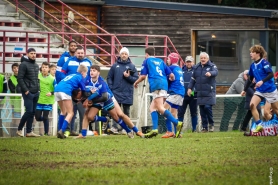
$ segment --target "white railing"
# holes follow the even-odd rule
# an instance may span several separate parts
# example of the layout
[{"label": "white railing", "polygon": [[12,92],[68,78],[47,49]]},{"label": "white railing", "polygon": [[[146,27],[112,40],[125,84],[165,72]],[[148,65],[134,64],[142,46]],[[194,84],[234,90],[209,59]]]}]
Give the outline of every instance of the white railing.
[{"label": "white railing", "polygon": [[[2,125],[0,125],[0,129],[1,127],[4,133],[5,132],[3,135],[11,136],[10,132],[7,131],[13,129],[17,129],[17,126],[14,125],[14,123],[12,127],[12,122],[16,122],[14,121],[22,119],[20,118],[15,118],[13,115],[14,109],[19,107],[15,107],[10,103],[13,101],[20,101],[20,110],[21,118],[25,112],[24,101],[22,95],[23,94],[11,93],[0,93],[0,96],[5,96],[5,99],[1,101],[5,103],[1,106],[1,113]],[[49,117],[50,127],[49,131],[52,136],[56,135],[57,131],[57,125],[58,119],[57,121],[58,115],[58,108],[57,103],[56,101],[53,105],[53,110],[50,112],[52,112]],[[35,123],[35,127],[33,127],[36,133],[37,132],[41,132],[39,131],[43,129],[43,125],[42,127]],[[14,99],[11,101],[10,97],[21,97],[21,99],[15,100]],[[23,133],[25,133],[25,126],[23,129]]]}]

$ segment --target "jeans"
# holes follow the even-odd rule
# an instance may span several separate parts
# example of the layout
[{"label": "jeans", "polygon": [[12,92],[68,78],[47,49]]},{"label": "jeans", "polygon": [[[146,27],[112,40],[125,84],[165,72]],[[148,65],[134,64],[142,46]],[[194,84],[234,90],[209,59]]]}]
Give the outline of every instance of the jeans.
[{"label": "jeans", "polygon": [[73,102],[73,107],[74,115],[71,121],[70,125],[70,129],[71,131],[75,131],[75,129],[74,125],[77,113],[78,110],[79,116],[79,133],[81,133],[82,127],[82,125],[83,117],[85,113],[85,109],[82,104],[83,103],[78,102],[78,103]]},{"label": "jeans", "polygon": [[212,105],[199,105],[201,118],[202,120],[202,127],[207,130],[208,130],[208,124],[212,125],[213,127],[214,125],[213,116],[212,109]]},{"label": "jeans", "polygon": [[24,100],[25,112],[20,121],[18,128],[18,130],[22,130],[26,122],[26,129],[27,129],[26,133],[28,133],[32,132],[32,125],[36,109],[36,108],[40,93],[39,92],[35,93],[33,93],[29,92],[27,95],[24,93],[22,93],[23,98]]}]

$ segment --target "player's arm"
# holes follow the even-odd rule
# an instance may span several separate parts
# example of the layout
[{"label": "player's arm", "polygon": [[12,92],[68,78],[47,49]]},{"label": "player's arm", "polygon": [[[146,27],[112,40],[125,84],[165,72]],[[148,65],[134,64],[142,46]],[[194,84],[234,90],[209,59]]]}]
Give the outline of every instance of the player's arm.
[{"label": "player's arm", "polygon": [[139,76],[138,80],[135,81],[134,86],[136,89],[138,86],[138,84],[146,79],[146,75],[140,75],[140,78]]},{"label": "player's arm", "polygon": [[63,76],[61,79],[62,79],[67,75],[68,71],[68,65],[71,58],[69,58],[63,65],[61,71],[61,72]]},{"label": "player's arm", "polygon": [[147,59],[146,58],[143,62],[141,69],[141,73],[139,77],[134,83],[134,87],[137,88],[139,83],[145,80],[147,75],[148,75],[148,67],[146,63]]}]

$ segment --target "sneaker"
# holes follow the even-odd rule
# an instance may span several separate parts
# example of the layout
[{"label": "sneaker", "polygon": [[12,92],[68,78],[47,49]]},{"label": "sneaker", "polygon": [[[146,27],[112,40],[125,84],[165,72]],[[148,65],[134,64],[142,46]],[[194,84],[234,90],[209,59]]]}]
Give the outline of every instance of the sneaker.
[{"label": "sneaker", "polygon": [[23,137],[24,137],[23,132],[22,134],[22,130],[18,130],[16,133],[18,136]]},{"label": "sneaker", "polygon": [[75,136],[74,139],[85,139],[87,137],[83,136],[81,135],[83,134],[79,134],[76,138]]},{"label": "sneaker", "polygon": [[115,135],[119,134],[118,131],[118,129],[113,127],[110,129],[110,133],[114,134]]},{"label": "sneaker", "polygon": [[39,137],[41,136],[32,132],[28,133],[27,132],[26,137]]},{"label": "sneaker", "polygon": [[183,122],[179,121],[176,129],[177,131],[175,137],[178,138],[181,132],[183,126]]},{"label": "sneaker", "polygon": [[214,130],[214,126],[213,125],[209,125],[209,132],[213,132]]},{"label": "sneaker", "polygon": [[209,131],[205,128],[202,128],[201,132],[203,133],[207,133]]},{"label": "sneaker", "polygon": [[106,130],[108,125],[109,125],[110,121],[110,118],[107,116],[106,115],[107,122],[103,122],[102,129],[102,131],[105,131]]},{"label": "sneaker", "polygon": [[133,132],[128,132],[127,134],[129,138],[133,139],[134,137]]},{"label": "sneaker", "polygon": [[46,133],[42,136],[50,136],[48,135],[50,134]]},{"label": "sneaker", "polygon": [[257,125],[256,128],[253,132],[256,133],[263,131],[263,127],[261,123]]},{"label": "sneaker", "polygon": [[156,137],[158,135],[158,131],[156,128],[155,130],[151,130],[149,133],[145,134],[145,138],[149,138]]},{"label": "sneaker", "polygon": [[175,137],[175,134],[172,132],[167,131],[162,137],[163,138],[170,138]]},{"label": "sneaker", "polygon": [[65,137],[69,137],[70,135],[70,131],[65,131],[64,133]]},{"label": "sneaker", "polygon": [[63,130],[59,130],[57,134],[57,138],[63,139],[67,138],[66,137],[62,131]]},{"label": "sneaker", "polygon": [[79,134],[77,132],[73,131],[71,131],[69,135],[70,136],[79,136]]},{"label": "sneaker", "polygon": [[144,138],[145,137],[143,133],[140,131],[139,131],[135,134],[138,136],[142,138]]}]

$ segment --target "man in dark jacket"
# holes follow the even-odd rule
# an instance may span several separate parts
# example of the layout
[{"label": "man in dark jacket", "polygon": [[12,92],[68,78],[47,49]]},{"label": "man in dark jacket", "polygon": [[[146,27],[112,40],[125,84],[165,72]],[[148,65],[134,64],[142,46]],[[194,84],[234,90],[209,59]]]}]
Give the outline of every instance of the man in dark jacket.
[{"label": "man in dark jacket", "polygon": [[36,108],[37,103],[39,96],[40,91],[38,75],[39,71],[39,67],[35,60],[36,60],[36,52],[34,48],[30,48],[27,50],[27,54],[28,60],[23,60],[19,67],[18,78],[17,76],[18,85],[20,86],[22,94],[24,100],[25,112],[20,121],[18,128],[17,135],[23,137],[23,135],[22,130],[25,123],[27,128],[26,137],[36,137],[40,136],[32,132],[32,125]]},{"label": "man in dark jacket", "polygon": [[[188,86],[188,90],[187,92],[188,96],[191,96],[192,90],[195,85],[195,88],[197,92],[197,104],[199,105],[202,122],[203,129],[202,130],[203,133],[208,132],[208,131],[213,132],[214,130],[214,125],[212,109],[212,105],[216,105],[216,81],[215,79],[218,74],[218,70],[216,65],[209,61],[209,55],[205,52],[201,52],[200,55],[200,63],[197,64],[195,69],[194,69],[192,77]],[[209,131],[208,129],[208,122],[209,124]]]},{"label": "man in dark jacket", "polygon": [[[183,105],[179,107],[178,112],[178,120],[183,122],[185,113],[188,105],[190,110],[192,127],[192,132],[196,132],[197,120],[197,93],[195,92],[193,92],[190,96],[186,93],[183,100]],[[187,56],[185,60],[185,66],[181,69],[183,70],[184,84],[185,92],[187,92],[187,89],[193,73],[194,67],[194,58],[191,56]]]},{"label": "man in dark jacket", "polygon": [[[123,106],[123,111],[129,118],[130,116],[130,107],[133,103],[133,94],[134,90],[133,86],[134,82],[138,79],[138,73],[136,68],[134,64],[131,63],[129,56],[129,50],[125,47],[123,47],[120,51],[120,56],[117,60],[115,64],[110,68],[107,78],[107,83],[113,94],[120,106]],[[117,129],[116,131],[114,124],[112,129],[111,127],[111,132],[117,133]]]}]

